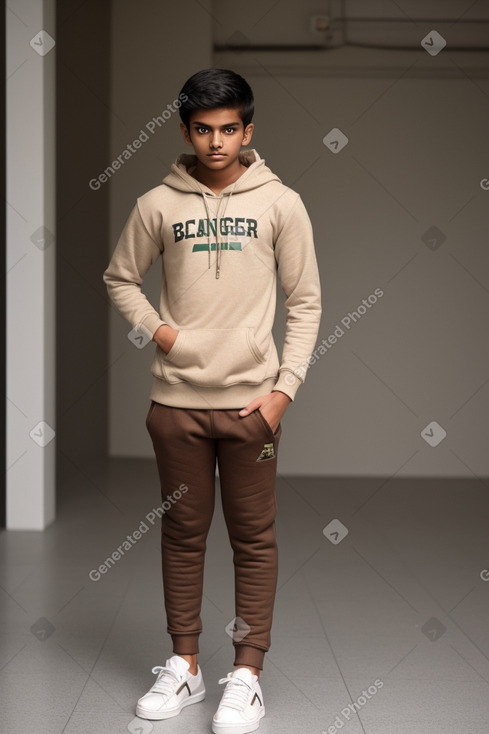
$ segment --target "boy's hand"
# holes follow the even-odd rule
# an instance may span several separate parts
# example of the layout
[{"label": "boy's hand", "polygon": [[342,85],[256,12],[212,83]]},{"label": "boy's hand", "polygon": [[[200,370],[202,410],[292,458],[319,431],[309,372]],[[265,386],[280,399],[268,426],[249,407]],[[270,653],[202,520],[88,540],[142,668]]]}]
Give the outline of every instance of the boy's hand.
[{"label": "boy's hand", "polygon": [[259,396],[251,401],[248,405],[239,412],[239,416],[245,416],[259,408],[263,416],[275,433],[286,409],[291,401],[290,397],[280,391],[277,390],[263,396]]},{"label": "boy's hand", "polygon": [[178,335],[179,331],[167,324],[160,326],[153,335],[153,339],[164,352],[168,353],[172,347]]}]

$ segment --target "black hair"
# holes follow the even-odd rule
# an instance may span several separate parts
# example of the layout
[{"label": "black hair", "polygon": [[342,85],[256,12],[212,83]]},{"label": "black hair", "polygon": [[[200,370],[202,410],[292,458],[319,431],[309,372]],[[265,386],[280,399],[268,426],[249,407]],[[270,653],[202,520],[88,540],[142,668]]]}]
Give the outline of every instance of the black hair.
[{"label": "black hair", "polygon": [[186,81],[181,90],[179,96],[181,103],[179,110],[180,118],[189,130],[190,113],[198,109],[237,108],[245,129],[251,121],[254,113],[254,98],[251,88],[244,78],[232,70],[210,68],[201,70],[193,75]]}]

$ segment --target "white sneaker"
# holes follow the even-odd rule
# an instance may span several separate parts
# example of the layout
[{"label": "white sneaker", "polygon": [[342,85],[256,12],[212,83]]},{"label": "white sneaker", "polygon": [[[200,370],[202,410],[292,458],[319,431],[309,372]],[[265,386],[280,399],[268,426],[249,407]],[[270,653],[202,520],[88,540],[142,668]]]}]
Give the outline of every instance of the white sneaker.
[{"label": "white sneaker", "polygon": [[137,701],[136,715],[141,718],[155,720],[167,719],[179,714],[184,707],[201,701],[205,698],[205,688],[200,667],[197,665],[197,675],[192,675],[189,671],[190,664],[179,655],[174,655],[166,661],[165,666],[157,666],[152,668],[153,674],[158,674],[158,678],[150,691]]},{"label": "white sneaker", "polygon": [[247,734],[258,729],[260,720],[265,714],[262,692],[256,675],[252,674],[251,670],[247,668],[238,668],[232,673],[228,673],[227,677],[219,680],[219,684],[227,683],[219,706],[212,720],[212,731],[216,734]]}]

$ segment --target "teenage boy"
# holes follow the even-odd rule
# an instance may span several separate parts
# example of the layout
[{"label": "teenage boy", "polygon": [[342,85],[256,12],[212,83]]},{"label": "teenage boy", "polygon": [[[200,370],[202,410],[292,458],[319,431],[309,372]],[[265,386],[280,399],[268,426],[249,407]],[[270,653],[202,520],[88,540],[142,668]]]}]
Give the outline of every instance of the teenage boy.
[{"label": "teenage boy", "polygon": [[[253,93],[246,81],[231,70],[205,69],[191,76],[180,91],[181,133],[194,152],[180,154],[161,184],[139,197],[125,225],[104,276],[110,298],[133,328],[157,342],[151,368],[153,378],[146,426],[153,443],[163,498],[172,497],[171,506],[161,518],[162,574],[168,634],[172,637],[173,653],[164,666],[153,667],[157,682],[137,703],[136,714],[145,719],[165,719],[179,714],[183,707],[201,701],[206,694],[201,669],[197,662],[206,540],[214,510],[215,470],[218,462],[223,512],[233,552],[235,574],[234,671],[218,681],[227,684],[212,722],[212,731],[221,734],[245,734],[256,730],[265,711],[259,678],[269,646],[278,569],[275,524],[277,508],[275,481],[282,416],[304,380],[309,358],[315,345],[321,312],[320,285],[310,220],[300,197],[271,172],[256,150],[240,150],[252,141]],[[280,362],[272,334],[275,313],[277,269],[286,298],[287,318],[283,354]],[[141,292],[142,277],[161,255],[162,283],[158,312]]]}]

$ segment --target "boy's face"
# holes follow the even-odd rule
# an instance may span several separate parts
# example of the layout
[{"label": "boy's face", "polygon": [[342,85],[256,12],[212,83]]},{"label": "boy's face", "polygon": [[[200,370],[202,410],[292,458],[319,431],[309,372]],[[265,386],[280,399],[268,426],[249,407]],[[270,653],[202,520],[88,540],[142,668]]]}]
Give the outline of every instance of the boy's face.
[{"label": "boy's face", "polygon": [[235,163],[238,158],[241,147],[249,144],[253,131],[253,123],[249,123],[245,130],[238,109],[218,108],[210,110],[199,109],[191,113],[189,123],[189,131],[183,122],[179,124],[185,141],[193,147],[198,160],[203,167],[214,171],[223,170]]}]

